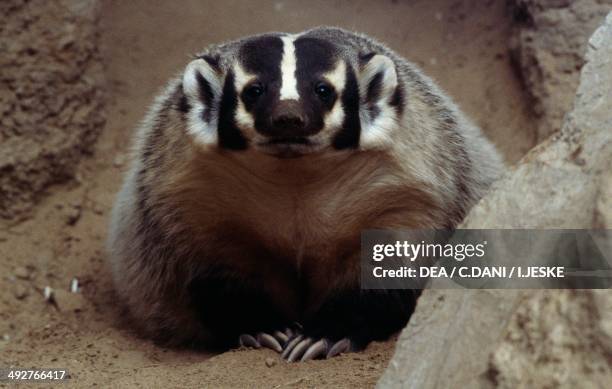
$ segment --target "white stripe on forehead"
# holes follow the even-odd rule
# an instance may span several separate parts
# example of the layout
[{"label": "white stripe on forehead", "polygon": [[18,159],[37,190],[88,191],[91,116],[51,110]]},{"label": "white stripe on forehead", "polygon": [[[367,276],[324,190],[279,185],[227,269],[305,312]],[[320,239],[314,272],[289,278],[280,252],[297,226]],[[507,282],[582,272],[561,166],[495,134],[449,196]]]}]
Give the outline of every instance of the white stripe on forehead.
[{"label": "white stripe on forehead", "polygon": [[282,79],[281,81],[280,100],[291,99],[299,100],[299,94],[297,89],[296,66],[296,59],[294,42],[296,38],[295,34],[281,37],[283,44],[283,53],[280,70]]}]

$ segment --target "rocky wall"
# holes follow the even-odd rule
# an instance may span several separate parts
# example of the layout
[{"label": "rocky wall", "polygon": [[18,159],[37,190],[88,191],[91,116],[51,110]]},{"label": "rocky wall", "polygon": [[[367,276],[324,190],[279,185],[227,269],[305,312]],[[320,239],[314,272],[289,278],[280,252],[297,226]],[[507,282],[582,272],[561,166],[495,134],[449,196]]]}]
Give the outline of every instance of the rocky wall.
[{"label": "rocky wall", "polygon": [[99,52],[96,24],[98,13],[96,0],[69,0],[55,1],[33,0],[5,0],[0,3],[0,54],[0,218],[12,219],[24,216],[49,185],[64,181],[74,176],[79,160],[91,152],[92,147],[104,124],[104,102],[102,64]]},{"label": "rocky wall", "polygon": [[509,8],[514,20],[513,37],[510,43],[511,56],[524,83],[537,122],[538,141],[542,141],[562,127],[564,114],[571,108],[574,92],[578,86],[580,71],[584,63],[587,39],[601,23],[612,7],[612,0],[508,0]]}]

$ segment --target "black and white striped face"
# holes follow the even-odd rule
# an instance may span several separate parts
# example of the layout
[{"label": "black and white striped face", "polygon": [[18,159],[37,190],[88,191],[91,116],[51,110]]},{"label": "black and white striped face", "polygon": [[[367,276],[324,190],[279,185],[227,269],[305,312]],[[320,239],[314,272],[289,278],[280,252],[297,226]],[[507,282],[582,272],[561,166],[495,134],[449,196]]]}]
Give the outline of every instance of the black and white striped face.
[{"label": "black and white striped face", "polygon": [[387,56],[370,54],[362,57],[354,68],[334,43],[305,35],[264,35],[245,41],[241,46],[233,63],[228,69],[222,70],[215,58],[200,58],[189,64],[183,79],[183,89],[188,101],[188,129],[198,142],[205,144],[216,144],[221,148],[239,150],[250,148],[279,157],[298,157],[306,154],[331,150],[383,147],[389,144],[400,113],[401,95],[393,62]]}]

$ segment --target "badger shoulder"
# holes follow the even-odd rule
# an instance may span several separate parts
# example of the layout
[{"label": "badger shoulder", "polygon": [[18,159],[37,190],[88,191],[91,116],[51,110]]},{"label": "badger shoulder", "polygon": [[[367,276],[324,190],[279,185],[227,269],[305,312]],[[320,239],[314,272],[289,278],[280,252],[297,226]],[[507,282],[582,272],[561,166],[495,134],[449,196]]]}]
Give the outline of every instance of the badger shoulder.
[{"label": "badger shoulder", "polygon": [[[392,60],[398,79],[397,89],[391,97],[391,105],[402,112],[397,123],[382,123],[383,129],[373,143],[393,145],[388,151],[416,176],[427,177],[431,180],[431,186],[438,189],[434,195],[447,204],[456,205],[451,218],[453,223],[459,223],[468,208],[484,194],[492,182],[500,176],[505,168],[503,159],[494,146],[484,135],[480,129],[458,108],[453,99],[415,65],[372,37],[335,27],[318,27],[304,33],[304,35],[322,38],[337,42],[359,53],[361,65],[377,54],[382,55]],[[371,88],[361,92],[362,106],[368,106],[368,100],[378,92]],[[381,114],[370,108],[369,113]],[[388,127],[397,127],[395,132]]]}]

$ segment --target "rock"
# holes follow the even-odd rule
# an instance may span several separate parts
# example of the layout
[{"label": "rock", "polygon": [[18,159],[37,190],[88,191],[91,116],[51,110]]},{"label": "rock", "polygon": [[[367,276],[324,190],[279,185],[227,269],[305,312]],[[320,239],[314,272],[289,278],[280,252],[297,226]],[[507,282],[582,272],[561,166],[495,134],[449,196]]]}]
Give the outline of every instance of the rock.
[{"label": "rock", "polygon": [[79,206],[69,206],[64,212],[66,223],[66,224],[71,225],[71,226],[76,224],[80,218],[81,216],[81,207]]},{"label": "rock", "polygon": [[19,278],[20,279],[27,280],[29,279],[31,274],[29,269],[23,266],[19,266],[15,268],[14,273],[15,277]]},{"label": "rock", "polygon": [[53,294],[53,289],[49,286],[45,286],[43,290],[43,296],[44,300],[48,302],[52,302]]},{"label": "rock", "polygon": [[[0,198],[0,219],[22,219],[49,185],[59,183],[73,177],[80,160],[91,153],[95,141],[104,126],[103,68],[99,49],[97,27],[98,8],[97,1],[78,2],[89,12],[74,12],[72,1],[37,2],[27,2],[19,0],[0,1],[0,13],[3,17],[0,29],[0,63],[2,83],[0,90]],[[55,29],[49,26],[62,26]]]},{"label": "rock", "polygon": [[[511,318],[502,339],[493,352],[488,369],[483,375],[486,385],[494,385],[501,388],[528,387],[556,387],[563,388],[586,387],[607,387],[612,379],[612,290],[544,290],[526,294]],[[612,12],[607,16],[604,26],[600,27],[590,39],[587,54],[587,63],[583,70],[573,111],[569,116],[563,132],[558,141],[567,144],[566,148],[559,148],[557,166],[568,169],[567,165],[579,155],[582,160],[579,171],[582,177],[588,176],[591,180],[584,179],[583,194],[571,202],[569,198],[564,203],[567,217],[575,218],[579,228],[609,228],[612,217],[610,181],[612,172],[612,61]],[[570,189],[565,177],[560,182],[553,201],[561,205],[565,191]],[[551,220],[548,205],[542,205],[541,218]],[[534,203],[526,204],[523,208],[536,207]],[[543,168],[539,175],[547,174]],[[565,225],[572,226],[569,219]]]},{"label": "rock", "polygon": [[[539,290],[535,291],[491,290],[442,290],[428,289],[423,292],[412,319],[399,337],[395,354],[378,384],[385,388],[405,387],[426,388],[463,387],[606,387],[612,380],[612,309],[612,291]],[[573,111],[568,115],[560,132],[535,148],[507,173],[469,213],[459,228],[593,228],[612,219],[609,205],[610,165],[612,158],[612,45],[612,12],[590,40]]]},{"label": "rock", "polygon": [[86,354],[91,357],[95,357],[98,356],[99,353],[100,352],[92,347],[88,347],[86,351]]},{"label": "rock", "polygon": [[265,362],[266,366],[270,368],[276,365],[278,361],[276,359],[269,357],[265,359]]},{"label": "rock", "polygon": [[612,161],[604,173],[599,186],[599,190],[595,207],[595,228],[606,229],[612,229]]},{"label": "rock", "polygon": [[76,277],[71,280],[69,291],[72,293],[78,293],[80,290],[79,286],[79,282],[77,278]]},{"label": "rock", "polygon": [[491,350],[490,346],[496,342],[513,307],[517,292],[509,290],[450,290],[426,289],[419,299],[417,309],[398,339],[395,353],[378,384],[382,388],[439,388],[466,387],[473,379],[475,374],[484,371]]},{"label": "rock", "polygon": [[612,362],[608,360],[612,347],[611,318],[612,292],[601,290],[540,290],[523,298],[504,332],[503,339],[493,353],[488,371],[485,375],[488,382],[498,388],[536,387],[575,388],[599,388],[608,387],[612,377]]},{"label": "rock", "polygon": [[105,211],[105,209],[102,205],[98,203],[94,203],[92,207],[92,211],[96,214],[99,215],[103,215]]},{"label": "rock", "polygon": [[70,311],[78,312],[83,310],[86,306],[86,302],[82,294],[78,293],[72,293],[62,290],[53,290],[52,300],[60,311],[67,312],[72,312]]},{"label": "rock", "polygon": [[588,38],[603,20],[612,7],[612,0],[581,0],[571,1],[549,0],[509,0],[515,21],[510,53],[525,85],[532,102],[534,113],[539,120],[538,127],[538,140],[542,141],[562,126],[564,115],[571,107],[575,90],[579,81],[580,70],[584,63],[584,56]]},{"label": "rock", "polygon": [[14,286],[13,293],[15,297],[19,300],[21,300],[28,296],[28,288],[23,285],[18,283]]},{"label": "rock", "polygon": [[[612,158],[612,133],[610,129],[612,117],[612,66],[607,58],[612,56],[612,38],[601,27],[589,41],[588,61],[584,68],[573,111],[568,114],[563,129],[557,134],[535,148],[504,178],[494,184],[490,193],[473,208],[463,222],[462,228],[498,228],[502,226],[509,228],[593,228],[596,212],[604,212],[606,201],[596,202],[607,190]],[[599,218],[612,217],[609,213]]]}]

